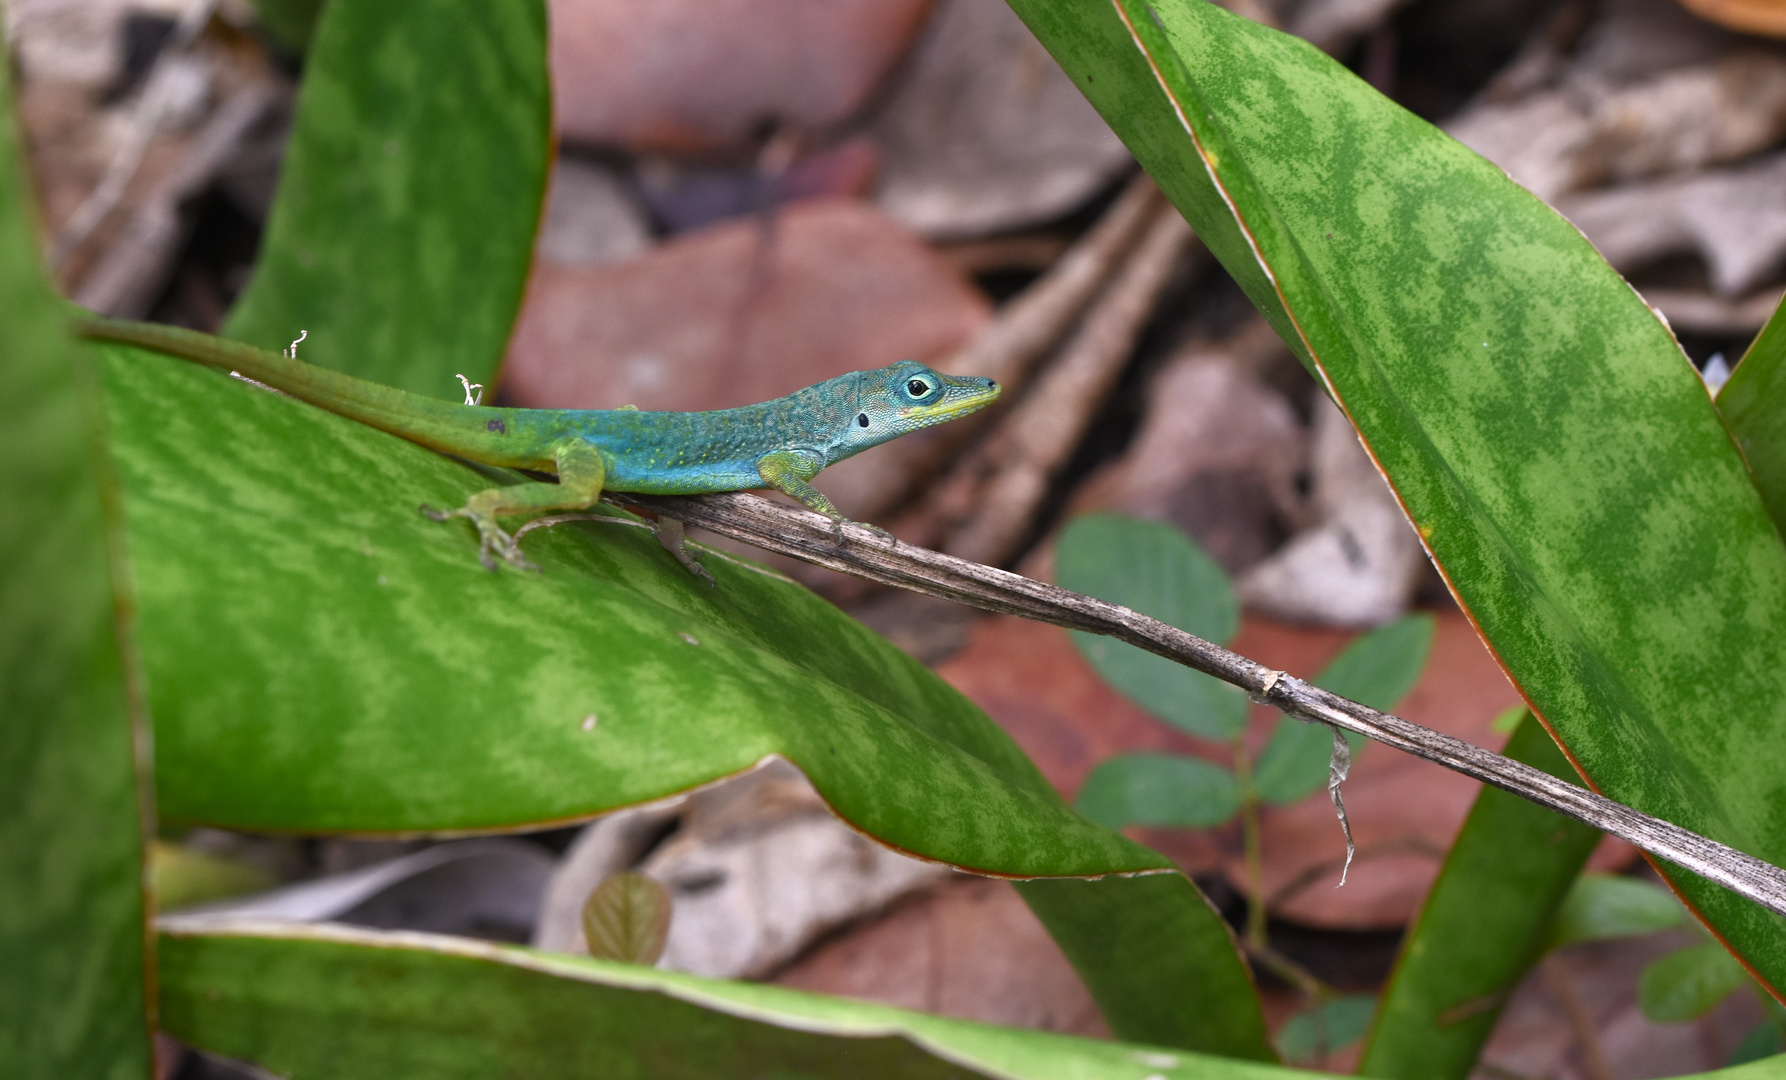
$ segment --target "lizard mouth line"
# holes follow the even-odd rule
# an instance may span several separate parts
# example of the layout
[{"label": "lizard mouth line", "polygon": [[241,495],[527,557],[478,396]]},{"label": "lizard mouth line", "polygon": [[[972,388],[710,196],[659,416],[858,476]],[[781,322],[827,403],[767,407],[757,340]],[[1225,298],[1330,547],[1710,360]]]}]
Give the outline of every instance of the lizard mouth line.
[{"label": "lizard mouth line", "polygon": [[900,418],[928,425],[947,421],[978,410],[990,404],[997,398],[999,394],[993,393],[940,403],[930,406],[900,410]]}]

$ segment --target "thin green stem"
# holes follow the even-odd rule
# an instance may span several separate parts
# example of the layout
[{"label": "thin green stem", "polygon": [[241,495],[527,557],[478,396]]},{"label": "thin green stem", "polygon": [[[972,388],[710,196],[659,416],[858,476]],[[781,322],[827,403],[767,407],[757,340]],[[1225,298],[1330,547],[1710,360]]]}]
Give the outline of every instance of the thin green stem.
[{"label": "thin green stem", "polygon": [[1247,955],[1256,962],[1296,988],[1304,995],[1307,1004],[1311,1007],[1340,996],[1339,991],[1316,976],[1305,967],[1269,946],[1257,946],[1246,944]]},{"label": "thin green stem", "polygon": [[1260,802],[1252,782],[1252,764],[1242,736],[1236,738],[1233,744],[1235,771],[1241,793],[1241,819],[1245,865],[1247,878],[1247,915],[1244,934],[1247,945],[1252,949],[1262,953],[1269,950],[1263,880]]}]

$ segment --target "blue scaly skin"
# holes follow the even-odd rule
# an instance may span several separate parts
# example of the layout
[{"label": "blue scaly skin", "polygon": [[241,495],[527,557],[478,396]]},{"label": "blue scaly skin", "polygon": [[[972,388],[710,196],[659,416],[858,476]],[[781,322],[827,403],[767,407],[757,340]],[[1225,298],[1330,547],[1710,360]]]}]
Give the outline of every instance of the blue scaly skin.
[{"label": "blue scaly skin", "polygon": [[834,521],[841,539],[842,514],[810,482],[824,467],[904,434],[969,414],[995,401],[1001,389],[992,379],[945,376],[913,360],[838,376],[773,401],[738,408],[703,412],[648,412],[636,410],[533,410],[455,404],[394,389],[258,348],[175,327],[86,317],[75,322],[82,337],[135,344],[247,377],[311,404],[434,449],[484,464],[555,473],[558,483],[528,482],[477,492],[455,511],[424,511],[439,519],[466,517],[478,529],[481,562],[494,571],[498,558],[522,569],[536,569],[522,554],[513,534],[500,527],[499,518],[589,509],[605,491],[670,495],[775,488]]}]

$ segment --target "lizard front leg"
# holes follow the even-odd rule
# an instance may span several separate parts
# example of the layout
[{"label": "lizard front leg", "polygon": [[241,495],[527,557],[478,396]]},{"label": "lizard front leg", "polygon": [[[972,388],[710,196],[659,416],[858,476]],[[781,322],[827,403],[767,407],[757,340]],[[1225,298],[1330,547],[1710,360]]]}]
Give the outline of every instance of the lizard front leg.
[{"label": "lizard front leg", "polygon": [[434,519],[442,521],[457,517],[469,518],[477,528],[480,542],[479,559],[487,569],[497,569],[496,556],[518,568],[537,571],[538,567],[524,557],[514,536],[500,527],[498,517],[562,510],[584,510],[599,501],[607,470],[598,450],[586,440],[572,439],[556,448],[555,460],[559,483],[529,482],[485,490],[472,495],[463,507],[450,511],[438,511],[424,505],[421,512]]},{"label": "lizard front leg", "polygon": [[[810,451],[773,451],[757,460],[758,473],[767,485],[794,498],[810,509],[831,519],[835,539],[840,545],[842,541],[842,526],[848,521],[827,497],[808,482],[823,468],[823,460]],[[891,540],[891,534],[875,526],[857,522]]]}]

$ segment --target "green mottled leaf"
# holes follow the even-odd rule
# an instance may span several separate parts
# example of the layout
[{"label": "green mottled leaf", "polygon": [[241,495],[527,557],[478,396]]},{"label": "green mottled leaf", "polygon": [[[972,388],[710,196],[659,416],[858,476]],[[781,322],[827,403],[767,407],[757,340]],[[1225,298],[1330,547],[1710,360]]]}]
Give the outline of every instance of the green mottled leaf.
[{"label": "green mottled leaf", "polygon": [[[454,372],[489,383],[507,344],[528,272],[552,149],[544,0],[410,0],[401,4],[355,1],[325,5],[307,56],[294,126],[275,201],[250,285],[228,320],[225,335],[276,350],[308,330],[300,355],[306,360],[420,393],[456,399],[461,392]],[[283,0],[263,10],[296,17],[302,5]]]},{"label": "green mottled leaf", "polygon": [[1134,825],[1198,828],[1217,826],[1232,817],[1240,807],[1240,790],[1234,775],[1221,767],[1194,757],[1160,753],[1131,753],[1106,759],[1093,770],[1075,800],[1075,809],[1090,819],[1113,829]]},{"label": "green mottled leaf", "polygon": [[1287,1061],[1294,1063],[1317,1062],[1333,1052],[1348,1047],[1363,1037],[1369,1025],[1376,1006],[1376,998],[1366,995],[1335,998],[1291,1018],[1278,1033],[1277,1041],[1280,1052]]},{"label": "green mottled leaf", "polygon": [[342,1080],[419,1076],[448,1080],[507,1076],[670,1080],[745,1075],[781,1078],[859,1078],[1001,1077],[1016,1080],[1263,1080],[1294,1075],[1272,1066],[1024,1029],[1001,1028],[758,984],[730,982],[461,939],[321,926],[211,933],[180,931],[163,935],[161,980],[164,1023],[183,1040],[298,1080],[321,1076]]},{"label": "green mottled leaf", "polygon": [[1094,881],[1049,879],[1016,882],[1016,889],[1047,928],[1092,993],[1113,1033],[1126,1040],[1189,1048],[1226,1057],[1268,1061],[1274,1059],[1251,973],[1241,956],[1231,930],[1192,883],[1178,873],[1106,878]]},{"label": "green mottled leaf", "polygon": [[[1333,730],[1323,725],[1280,716],[1270,738],[1255,767],[1253,783],[1259,797],[1269,803],[1281,805],[1294,802],[1326,787],[1333,744]],[[1351,733],[1344,733],[1345,737],[1354,754],[1364,749]]]},{"label": "green mottled leaf", "polygon": [[[1431,615],[1410,615],[1357,637],[1313,680],[1318,686],[1385,712],[1393,709],[1417,682],[1430,652],[1435,623]],[[1333,731],[1325,726],[1280,718],[1254,769],[1253,786],[1263,800],[1280,805],[1296,801],[1327,786]],[[1362,735],[1344,734],[1355,758],[1367,742]]]},{"label": "green mottled leaf", "polygon": [[43,275],[34,233],[35,216],[18,153],[8,76],[0,74],[0,388],[0,669],[0,1074],[25,1080],[127,1080],[151,1075],[145,988],[142,788],[136,751],[147,739],[134,725],[108,560],[107,532],[119,524],[100,433],[102,412],[90,355],[68,337],[62,307]]},{"label": "green mottled leaf", "polygon": [[1680,926],[1687,921],[1687,914],[1675,898],[1664,889],[1645,881],[1603,874],[1585,874],[1577,878],[1557,911],[1548,942],[1552,948],[1583,941],[1607,940],[1640,935]]},{"label": "green mottled leaf", "polygon": [[[1103,513],[1078,517],[1062,531],[1055,545],[1055,578],[1060,585],[1132,609],[1219,644],[1229,641],[1238,628],[1239,606],[1224,571],[1195,541],[1171,525]],[[1158,717],[1194,735],[1221,740],[1233,738],[1244,725],[1247,703],[1244,693],[1209,676],[1113,639],[1074,631],[1072,637],[1079,650],[1108,683]]]},{"label": "green mottled leaf", "polygon": [[1747,460],[1755,485],[1776,525],[1786,532],[1786,296],[1748,349],[1717,396],[1717,406]]},{"label": "green mottled leaf", "polygon": [[[121,346],[105,350],[117,460],[124,482],[151,704],[157,719],[158,792],[164,819],[257,831],[350,832],[480,831],[575,820],[704,784],[779,753],[802,768],[841,817],[892,846],[962,867],[1018,876],[1123,872],[1167,867],[1167,859],[1075,815],[1012,741],[972,704],[922,666],[787,578],[713,552],[705,558],[719,585],[701,586],[634,521],[575,523],[529,534],[523,543],[543,574],[483,571],[468,527],[424,519],[416,504],[457,505],[492,477],[383,433],[180,361]],[[1167,902],[1174,920],[1226,929],[1190,886]],[[1129,893],[1102,889],[1103,918],[1125,917]],[[1232,1004],[1258,1021],[1256,997]],[[1155,984],[1155,993],[1185,994],[1183,986]]]},{"label": "green mottled leaf", "polygon": [[1645,967],[1639,978],[1638,991],[1639,1005],[1645,1017],[1656,1023],[1683,1023],[1702,1016],[1744,985],[1748,978],[1739,962],[1722,946],[1714,942],[1682,949],[1655,960]]},{"label": "green mottled leaf", "polygon": [[[1779,809],[1786,801],[1786,551],[1698,377],[1663,324],[1574,228],[1488,162],[1389,101],[1312,46],[1195,0],[1117,0],[1109,5],[1014,0],[1015,7],[1353,421],[1487,643],[1599,792],[1778,864],[1786,861]],[[1786,986],[1786,921],[1697,878],[1668,870],[1697,910],[1775,986]]]},{"label": "green mottled leaf", "polygon": [[[1496,788],[1483,787],[1401,947],[1374,1030],[1360,1060],[1359,1075],[1400,1080],[1462,1080],[1471,1073],[1509,995],[1547,948],[1556,912],[1600,837],[1599,831]],[[1571,779],[1569,764],[1543,727],[1528,712],[1502,750],[1507,756],[1564,779]]]},{"label": "green mottled leaf", "polygon": [[1431,614],[1413,614],[1377,628],[1357,637],[1315,677],[1315,683],[1322,688],[1379,710],[1390,711],[1412,690],[1424,669],[1431,650],[1436,622]]},{"label": "green mottled leaf", "polygon": [[672,916],[672,901],[669,892],[659,883],[637,872],[624,871],[611,875],[592,891],[582,907],[582,923],[589,954],[595,958],[636,964],[653,965],[663,953]]},{"label": "green mottled leaf", "polygon": [[117,464],[123,478],[151,704],[156,715],[159,804],[165,820],[259,831],[368,832],[499,829],[586,817],[702,784],[782,753],[800,765],[843,817],[895,846],[968,867],[1019,873],[1096,872],[1164,866],[1163,859],[1074,815],[1001,729],[931,672],[794,583],[740,562],[709,556],[719,587],[708,589],[675,563],[643,527],[581,522],[528,534],[523,543],[544,573],[492,573],[479,566],[469,526],[425,519],[417,504],[458,505],[491,477],[390,435],[174,359],[120,345],[104,349]]}]

